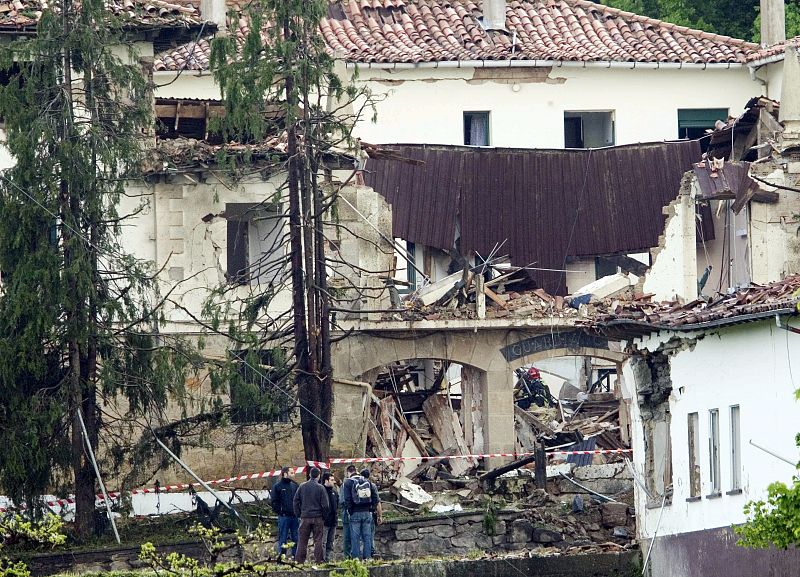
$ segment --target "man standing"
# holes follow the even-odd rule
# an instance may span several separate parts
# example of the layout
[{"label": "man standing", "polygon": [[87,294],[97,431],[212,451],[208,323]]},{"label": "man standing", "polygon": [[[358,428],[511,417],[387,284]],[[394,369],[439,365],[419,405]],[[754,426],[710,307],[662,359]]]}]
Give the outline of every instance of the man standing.
[{"label": "man standing", "polygon": [[341,515],[343,531],[343,555],[346,559],[351,557],[352,544],[351,537],[350,514],[346,505],[347,499],[346,494],[350,492],[351,488],[352,479],[357,473],[356,467],[352,464],[347,467],[345,479],[340,490],[339,501],[342,505],[341,510]]},{"label": "man standing", "polygon": [[324,559],[323,537],[324,519],[329,509],[328,495],[326,490],[319,482],[320,471],[315,467],[311,467],[309,480],[300,485],[295,494],[293,503],[295,515],[300,518],[299,539],[296,561],[301,564],[305,562],[307,554],[308,542],[312,532],[314,540],[314,558],[316,563],[322,563]]},{"label": "man standing", "polygon": [[289,477],[289,467],[282,467],[280,479],[272,488],[270,497],[272,508],[278,516],[278,533],[277,552],[279,556],[286,553],[285,548],[287,542],[293,543],[290,556],[295,557],[298,539],[298,520],[294,513],[293,502],[299,485]]},{"label": "man standing", "polygon": [[325,488],[328,495],[330,509],[324,519],[323,542],[325,546],[324,559],[327,562],[332,560],[336,528],[338,517],[338,511],[339,497],[335,487],[334,476],[329,472],[322,474],[322,483]]},{"label": "man standing", "polygon": [[369,481],[369,470],[364,468],[360,475],[350,478],[349,490],[344,491],[346,504],[350,514],[351,539],[352,543],[351,552],[353,558],[368,559],[372,557],[372,534],[373,530],[372,519],[372,512],[377,510],[379,503],[377,487]]}]

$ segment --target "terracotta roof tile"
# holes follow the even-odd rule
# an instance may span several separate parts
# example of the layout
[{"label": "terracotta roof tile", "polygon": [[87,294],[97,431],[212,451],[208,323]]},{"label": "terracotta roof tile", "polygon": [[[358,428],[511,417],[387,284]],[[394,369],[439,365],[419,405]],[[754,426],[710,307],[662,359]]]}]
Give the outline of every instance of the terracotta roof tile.
[{"label": "terracotta roof tile", "polygon": [[[179,1],[174,3],[158,0],[106,0],[105,4],[108,10],[133,26],[155,27],[176,26],[184,27],[189,26],[200,26],[202,22],[198,8],[190,4]],[[12,2],[0,0],[0,29],[31,29],[36,27],[43,12],[47,10],[58,10],[58,5],[46,0],[16,0]]]},{"label": "terracotta roof tile", "polygon": [[748,62],[755,62],[769,58],[783,55],[787,46],[790,45],[800,49],[800,36],[797,36],[784,42],[761,48],[758,50],[748,55]]},{"label": "terracotta roof tile", "polygon": [[[507,32],[483,29],[480,1],[463,0],[330,0],[329,15],[320,24],[320,30],[330,51],[352,62],[409,63],[446,61],[486,60],[604,61],[666,63],[745,63],[761,52],[756,44],[696,30],[633,14],[584,0],[511,0],[507,2],[506,21]],[[210,35],[197,44],[187,44],[158,55],[156,70],[178,70],[184,67],[196,70],[208,68]],[[241,19],[231,27],[239,37],[245,34]]]}]

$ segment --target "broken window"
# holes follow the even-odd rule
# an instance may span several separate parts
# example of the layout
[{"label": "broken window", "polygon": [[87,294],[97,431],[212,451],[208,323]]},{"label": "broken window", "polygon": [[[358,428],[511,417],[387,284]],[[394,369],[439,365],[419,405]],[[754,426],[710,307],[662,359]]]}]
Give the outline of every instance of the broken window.
[{"label": "broken window", "polygon": [[615,145],[615,130],[614,111],[564,111],[564,134],[565,148],[597,148]]},{"label": "broken window", "polygon": [[708,109],[678,109],[678,137],[693,140],[700,139],[701,150],[704,152],[708,149],[710,138],[702,138],[707,135],[707,130],[714,130],[717,119],[724,122],[728,119],[728,108],[710,108]]},{"label": "broken window", "polygon": [[712,408],[709,412],[709,471],[711,491],[710,496],[715,496],[721,494],[720,461],[719,410]]},{"label": "broken window", "polygon": [[238,371],[230,378],[229,387],[231,406],[231,422],[235,424],[250,424],[266,422],[288,422],[292,404],[289,394],[286,390],[286,378],[289,373],[286,352],[280,348],[255,351],[234,351],[232,355],[238,364]]},{"label": "broken window", "polygon": [[227,277],[230,282],[236,284],[274,284],[283,272],[285,264],[285,251],[282,245],[282,219],[277,205],[240,203],[227,203],[225,211],[227,222]]},{"label": "broken window", "polygon": [[701,497],[701,479],[700,456],[699,414],[697,412],[688,414],[688,445],[689,467],[689,478],[690,498],[696,499]]},{"label": "broken window", "polygon": [[740,408],[738,405],[730,406],[731,464],[731,485],[730,489],[732,492],[741,490],[741,457],[740,434]]},{"label": "broken window", "polygon": [[464,112],[463,116],[464,136],[464,144],[468,146],[489,146],[489,111],[481,111],[479,112]]},{"label": "broken window", "polygon": [[409,242],[399,238],[395,238],[395,253],[393,257],[393,273],[392,277],[399,293],[407,293],[416,290],[416,270],[414,267],[416,262],[415,247],[414,243]]}]

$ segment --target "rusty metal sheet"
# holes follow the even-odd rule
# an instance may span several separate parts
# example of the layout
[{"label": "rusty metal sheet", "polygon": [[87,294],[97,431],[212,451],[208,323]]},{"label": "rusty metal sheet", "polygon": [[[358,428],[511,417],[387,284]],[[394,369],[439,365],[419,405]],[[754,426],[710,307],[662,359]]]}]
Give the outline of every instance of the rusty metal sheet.
[{"label": "rusty metal sheet", "polygon": [[[666,221],[661,209],[677,197],[682,176],[700,156],[700,146],[695,140],[584,150],[507,149],[433,145],[385,145],[402,156],[425,161],[417,166],[393,160],[370,160],[366,182],[393,204],[393,234],[408,241],[446,250],[452,247],[459,229],[463,254],[475,251],[486,256],[496,245],[505,241],[501,254],[508,254],[514,265],[562,269],[567,258],[645,251],[657,245]],[[538,284],[553,295],[565,293],[564,274],[531,271]]]}]

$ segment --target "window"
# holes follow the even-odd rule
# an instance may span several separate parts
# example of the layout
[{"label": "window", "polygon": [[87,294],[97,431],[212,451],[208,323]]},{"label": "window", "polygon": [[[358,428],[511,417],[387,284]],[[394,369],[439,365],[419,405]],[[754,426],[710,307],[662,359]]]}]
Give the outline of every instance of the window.
[{"label": "window", "polygon": [[288,422],[292,404],[289,395],[287,377],[290,373],[288,366],[286,353],[281,349],[255,351],[233,351],[232,355],[238,364],[238,370],[229,380],[229,389],[231,405],[231,422],[237,424],[251,424],[265,422]]},{"label": "window", "polygon": [[565,111],[564,116],[564,134],[565,148],[597,148],[615,145],[614,111]]},{"label": "window", "polygon": [[740,408],[738,405],[730,406],[730,414],[731,470],[731,492],[741,490],[741,455],[740,432]]},{"label": "window", "polygon": [[464,144],[470,146],[489,146],[490,141],[489,134],[489,112],[464,112],[463,116],[464,134]]},{"label": "window", "polygon": [[689,473],[689,487],[690,498],[696,499],[701,497],[701,487],[700,448],[699,414],[695,412],[688,415],[688,439]]},{"label": "window", "polygon": [[227,221],[227,277],[230,282],[236,284],[265,284],[274,283],[281,275],[285,267],[286,253],[282,244],[282,220],[277,205],[238,203],[227,203],[225,210]]},{"label": "window", "polygon": [[720,465],[719,441],[720,439],[719,432],[719,409],[711,409],[709,412],[709,468],[711,491],[710,496],[718,496],[721,492]]},{"label": "window", "polygon": [[[706,135],[706,130],[713,129],[717,120],[726,121],[728,117],[728,108],[713,108],[711,109],[678,109],[678,124],[679,132],[678,137],[692,140],[701,138]],[[700,142],[703,153],[707,150],[710,138],[703,138]]]},{"label": "window", "polygon": [[416,290],[416,270],[414,267],[416,263],[415,248],[415,244],[399,238],[395,238],[395,253],[393,257],[393,269],[394,273],[392,276],[395,282],[395,286],[399,286],[398,293],[408,293]]}]

